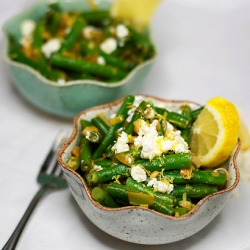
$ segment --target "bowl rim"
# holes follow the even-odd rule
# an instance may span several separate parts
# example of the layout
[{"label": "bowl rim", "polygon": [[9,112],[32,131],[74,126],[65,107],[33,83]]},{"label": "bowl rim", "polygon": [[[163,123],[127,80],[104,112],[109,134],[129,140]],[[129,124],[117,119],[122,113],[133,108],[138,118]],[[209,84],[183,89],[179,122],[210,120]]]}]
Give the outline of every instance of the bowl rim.
[{"label": "bowl rim", "polygon": [[[78,128],[78,122],[81,116],[91,111],[93,111],[106,108],[110,108],[115,106],[121,104],[125,97],[124,97],[112,102],[107,104],[95,106],[82,111],[77,115],[75,117],[73,121],[73,130],[70,136],[66,140],[59,150],[58,153],[58,161],[62,168],[70,172],[79,179],[89,199],[94,206],[99,209],[103,211],[109,212],[122,211],[130,211],[134,209],[144,210],[161,217],[166,218],[172,220],[184,220],[189,218],[193,216],[201,207],[204,203],[212,197],[232,191],[238,184],[240,179],[240,175],[237,163],[236,158],[240,150],[240,141],[239,138],[237,144],[235,147],[230,157],[232,160],[233,165],[233,169],[235,173],[235,178],[234,182],[230,186],[226,188],[209,195],[201,199],[190,212],[185,215],[178,217],[167,215],[151,209],[138,206],[127,206],[119,208],[109,208],[101,205],[93,199],[89,191],[88,185],[82,177],[78,173],[71,169],[64,163],[62,158],[65,150],[71,144],[73,140],[77,138]],[[137,94],[133,96],[141,96],[145,98],[151,98],[158,101],[163,102],[170,103],[189,103],[201,106],[201,105],[195,102],[186,100],[170,100],[157,97],[151,95]]]},{"label": "bowl rim", "polygon": [[[66,87],[74,85],[79,85],[83,84],[83,85],[87,84],[100,86],[110,88],[115,88],[126,84],[136,73],[138,71],[142,68],[152,63],[156,59],[157,55],[157,51],[156,46],[151,35],[149,26],[149,36],[154,47],[155,53],[153,57],[141,63],[128,73],[126,77],[117,82],[108,83],[101,81],[85,79],[67,81],[66,84],[61,85],[54,81],[50,80],[45,77],[40,73],[31,67],[23,63],[17,62],[12,60],[8,55],[8,47],[9,45],[7,37],[7,27],[8,23],[15,19],[26,15],[38,8],[42,5],[47,5],[53,2],[52,0],[41,1],[33,4],[26,9],[18,13],[7,19],[4,23],[2,27],[3,35],[3,53],[2,51],[4,61],[10,65],[25,70],[32,75],[36,77],[46,84],[51,85],[55,87]],[[72,1],[64,0],[60,0],[60,2],[65,2],[68,4],[75,2],[80,2],[80,0],[70,0]],[[106,2],[111,4],[111,2],[106,0],[100,0]]]}]

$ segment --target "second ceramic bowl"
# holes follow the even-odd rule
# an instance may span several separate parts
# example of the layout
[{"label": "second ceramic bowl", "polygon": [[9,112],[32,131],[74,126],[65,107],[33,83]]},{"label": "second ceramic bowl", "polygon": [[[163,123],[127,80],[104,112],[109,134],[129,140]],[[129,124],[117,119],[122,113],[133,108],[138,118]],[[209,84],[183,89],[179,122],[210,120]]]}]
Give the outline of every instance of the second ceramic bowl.
[{"label": "second ceramic bowl", "polygon": [[[47,7],[52,1],[44,1],[36,4],[27,10],[17,15],[10,19],[4,24],[3,29],[5,37],[4,54],[4,58],[10,70],[10,72],[16,86],[20,92],[28,101],[44,111],[60,116],[72,118],[82,110],[93,106],[107,103],[115,100],[127,94],[135,93],[139,86],[143,84],[145,78],[148,74],[155,57],[140,64],[136,67],[122,80],[113,84],[92,80],[77,80],[69,82],[65,85],[61,86],[54,82],[47,79],[32,68],[24,64],[16,62],[10,59],[8,55],[8,51],[7,34],[13,34],[17,37],[20,37],[20,24],[23,20],[30,19],[36,20],[40,17],[44,15]],[[72,11],[79,11],[90,10],[90,6],[87,0],[74,0],[70,1],[66,0],[57,0],[63,10]],[[110,8],[111,1],[100,0],[98,4],[100,10],[104,9],[106,10]]]}]

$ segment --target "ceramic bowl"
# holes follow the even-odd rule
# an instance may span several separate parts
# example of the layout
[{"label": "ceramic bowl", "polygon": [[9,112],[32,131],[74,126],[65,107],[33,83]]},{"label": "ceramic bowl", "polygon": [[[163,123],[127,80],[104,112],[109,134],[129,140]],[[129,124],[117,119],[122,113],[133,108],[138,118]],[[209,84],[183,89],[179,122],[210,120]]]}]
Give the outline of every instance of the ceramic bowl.
[{"label": "ceramic bowl", "polygon": [[[20,38],[20,23],[24,20],[28,18],[35,20],[40,18],[44,13],[48,5],[51,1],[44,1],[34,5],[34,6],[6,21],[3,27],[3,32],[5,36],[4,43],[4,58],[10,70],[10,73],[15,85],[23,96],[32,104],[45,111],[59,116],[72,118],[84,109],[97,105],[104,104],[115,100],[127,94],[134,93],[144,81],[149,72],[155,57],[137,66],[122,80],[118,82],[110,84],[103,82],[91,80],[77,80],[69,82],[65,86],[60,86],[55,82],[48,80],[39,73],[30,67],[20,63],[10,60],[7,54],[8,50],[7,37],[9,33],[13,34],[18,38]],[[87,0],[58,0],[63,10],[68,10],[70,11],[79,10],[83,11],[91,9]],[[100,0],[98,3],[99,9],[109,9],[110,7],[111,1],[105,0]]]},{"label": "ceramic bowl", "polygon": [[[224,167],[228,169],[230,176],[226,188],[208,196],[199,201],[195,208],[185,215],[180,217],[174,217],[166,215],[160,213],[146,208],[135,206],[131,206],[115,209],[102,206],[93,200],[86,183],[81,176],[67,167],[66,163],[71,155],[71,151],[79,142],[81,132],[80,123],[80,119],[91,119],[98,113],[102,112],[108,116],[116,112],[123,99],[121,99],[110,104],[94,107],[86,110],[78,114],[74,120],[73,132],[59,151],[58,158],[60,164],[63,170],[71,191],[75,199],[86,216],[98,227],[105,232],[115,237],[125,241],[139,244],[156,245],[174,242],[184,239],[198,232],[214,219],[221,211],[231,196],[233,190],[237,185],[239,181],[239,172],[236,161],[236,157],[240,147],[239,142],[232,154],[224,164]],[[192,104],[194,108],[200,106],[194,102],[164,100],[150,96],[143,96],[144,99],[151,99],[156,103],[174,105],[177,107],[184,103]]]}]

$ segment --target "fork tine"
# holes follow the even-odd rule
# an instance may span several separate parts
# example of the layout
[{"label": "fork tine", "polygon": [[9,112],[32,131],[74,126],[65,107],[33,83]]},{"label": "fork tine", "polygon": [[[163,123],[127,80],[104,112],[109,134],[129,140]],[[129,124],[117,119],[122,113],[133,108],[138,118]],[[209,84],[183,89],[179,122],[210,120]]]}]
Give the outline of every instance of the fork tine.
[{"label": "fork tine", "polygon": [[38,175],[37,178],[37,182],[43,185],[48,185],[51,187],[58,188],[62,188],[67,187],[67,183],[65,179],[64,178],[62,170],[60,173],[61,167],[58,162],[57,157],[58,151],[61,145],[62,145],[69,134],[69,133],[64,132],[60,132],[56,137],[42,165]]}]

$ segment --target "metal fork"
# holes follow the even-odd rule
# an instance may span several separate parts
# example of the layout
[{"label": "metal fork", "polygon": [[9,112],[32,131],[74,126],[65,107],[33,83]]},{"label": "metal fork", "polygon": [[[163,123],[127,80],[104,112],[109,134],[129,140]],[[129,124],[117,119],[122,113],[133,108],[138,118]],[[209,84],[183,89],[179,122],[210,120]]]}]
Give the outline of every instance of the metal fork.
[{"label": "metal fork", "polygon": [[42,185],[31,201],[23,216],[14,231],[5,245],[1,250],[10,250],[15,249],[17,243],[27,222],[39,201],[48,191],[62,189],[67,187],[67,183],[65,178],[64,178],[62,170],[57,160],[57,156],[58,150],[65,140],[68,134],[68,133],[64,132],[60,132],[56,137],[45,159],[37,176],[37,182]]}]

